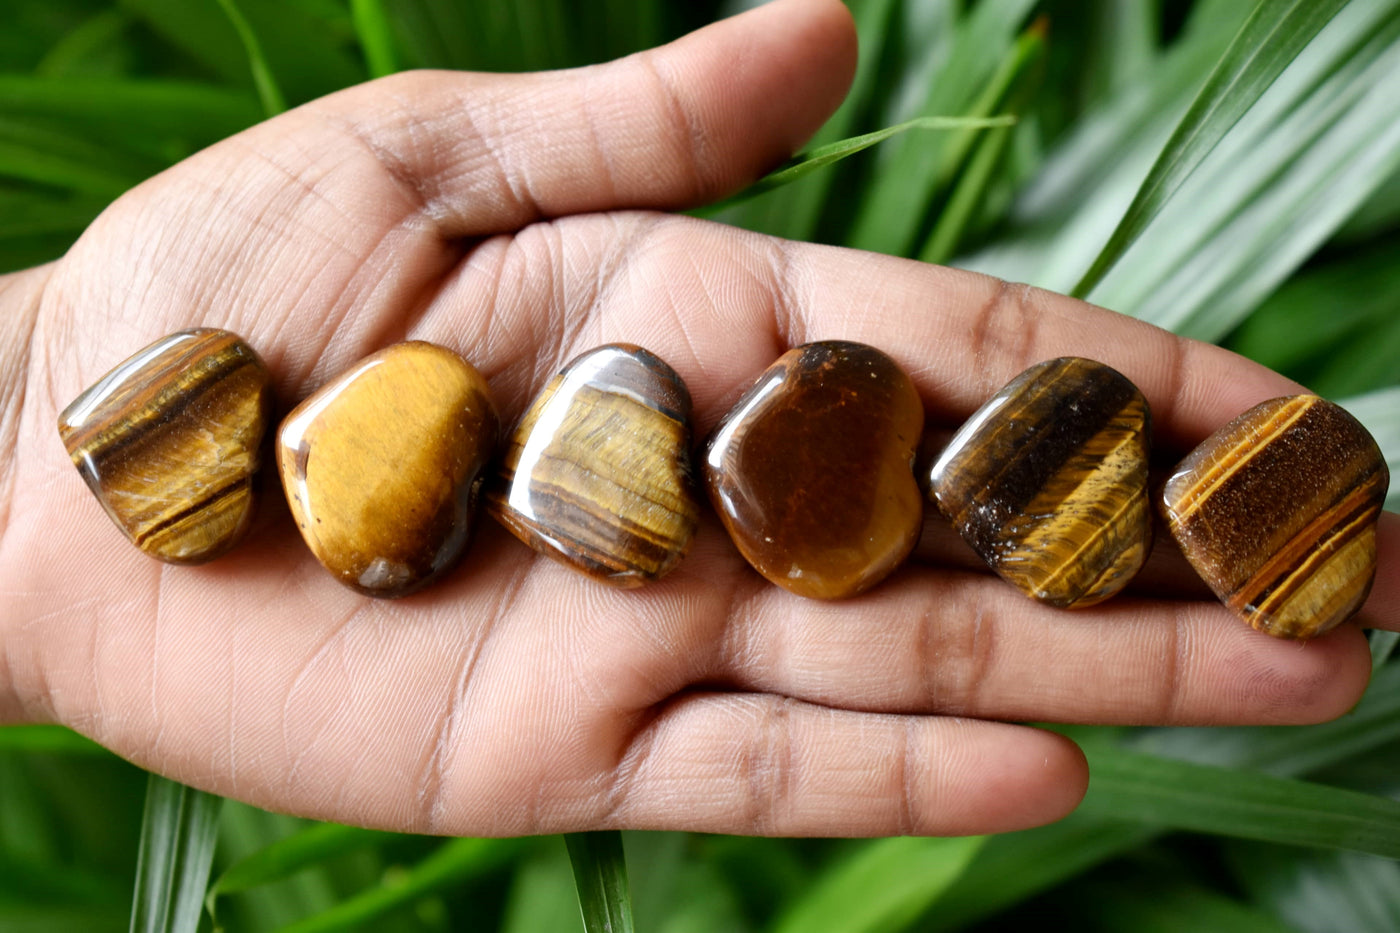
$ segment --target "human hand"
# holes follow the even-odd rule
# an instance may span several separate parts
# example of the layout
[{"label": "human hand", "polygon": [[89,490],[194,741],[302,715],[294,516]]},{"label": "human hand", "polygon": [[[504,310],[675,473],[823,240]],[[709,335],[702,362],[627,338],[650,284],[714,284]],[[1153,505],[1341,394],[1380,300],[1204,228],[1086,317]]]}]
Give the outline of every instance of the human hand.
[{"label": "human hand", "polygon": [[[861,598],[815,603],[770,586],[747,567],[711,517],[676,573],[640,591],[613,591],[537,556],[487,520],[459,570],[435,587],[403,601],[377,602],[345,590],[315,564],[274,493],[246,542],[216,563],[192,569],[159,565],[126,545],[72,469],[54,428],[61,407],[119,360],[162,334],[200,324],[238,332],[265,357],[286,407],[364,355],[401,338],[427,339],[462,352],[490,381],[508,425],[565,360],[604,341],[642,342],[687,379],[700,436],[784,348],[814,339],[854,339],[885,349],[913,376],[933,423],[952,428],[1026,365],[1063,354],[1096,357],[1133,378],[1153,405],[1159,444],[1183,451],[1254,403],[1298,387],[1234,355],[1059,296],[909,261],[776,240],[653,210],[684,209],[738,189],[795,149],[836,105],[851,75],[856,47],[847,14],[835,0],[784,0],[649,53],[583,71],[527,76],[408,73],[330,96],[216,145],[122,197],[59,263],[0,281],[0,387],[0,623],[0,720],[61,721],[152,770],[275,810],[403,830],[459,834],[519,834],[622,826],[791,835],[953,834],[1011,830],[1055,819],[1074,807],[1085,787],[1085,761],[1067,738],[995,720],[1124,723],[1299,723],[1333,718],[1356,702],[1370,667],[1363,637],[1350,624],[1303,646],[1252,632],[1211,599],[1155,601],[1130,594],[1071,614],[1034,604],[985,571],[911,565]],[[1400,531],[1391,515],[1382,524],[1383,564],[1363,622],[1400,630]]]}]

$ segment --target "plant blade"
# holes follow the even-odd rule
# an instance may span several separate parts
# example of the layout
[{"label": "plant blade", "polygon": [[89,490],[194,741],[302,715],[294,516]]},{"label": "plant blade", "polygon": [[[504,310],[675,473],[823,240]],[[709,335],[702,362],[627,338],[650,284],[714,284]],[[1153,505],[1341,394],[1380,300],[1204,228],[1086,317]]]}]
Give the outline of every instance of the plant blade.
[{"label": "plant blade", "polygon": [[565,840],[575,880],[584,928],[589,933],[632,933],[634,927],[621,834],[617,831],[597,831],[565,834]]},{"label": "plant blade", "polygon": [[1163,827],[1281,843],[1357,851],[1400,859],[1400,802],[1344,789],[1263,774],[1172,760],[1109,748],[1088,750],[1091,774],[1089,791],[1080,809],[1085,813],[1143,822]]},{"label": "plant blade", "polygon": [[137,865],[136,887],[130,925],[130,933],[193,933],[197,929],[215,847],[221,798],[152,774],[149,778]]},{"label": "plant blade", "polygon": [[1079,298],[1087,296],[1190,175],[1256,100],[1262,95],[1313,37],[1346,5],[1349,0],[1260,0],[1167,142],[1110,239],[1071,294]]},{"label": "plant blade", "polygon": [[810,892],[780,917],[774,928],[779,933],[877,933],[903,929],[929,907],[956,880],[985,843],[985,837],[932,838],[896,837],[869,842],[849,859],[836,865],[814,883]]}]

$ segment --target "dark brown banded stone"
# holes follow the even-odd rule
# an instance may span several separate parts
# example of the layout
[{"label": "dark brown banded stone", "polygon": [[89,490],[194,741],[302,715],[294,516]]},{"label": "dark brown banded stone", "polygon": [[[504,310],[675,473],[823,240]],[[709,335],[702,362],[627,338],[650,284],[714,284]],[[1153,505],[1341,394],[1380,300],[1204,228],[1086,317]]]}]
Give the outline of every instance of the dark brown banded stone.
[{"label": "dark brown banded stone", "polygon": [[302,536],[317,559],[342,584],[371,597],[400,597],[421,589],[455,566],[471,539],[480,491],[498,438],[498,416],[485,379],[466,360],[442,346],[414,341],[392,345],[366,358],[307,398],[281,422],[277,439],[277,461],[287,499]]},{"label": "dark brown banded stone", "polygon": [[593,578],[619,587],[635,587],[671,572],[687,550],[700,518],[691,459],[690,396],[681,378],[662,360],[636,345],[614,344],[596,348],[572,360],[535,398],[505,448],[497,478],[487,495],[487,509],[510,531],[535,550]]},{"label": "dark brown banded stone", "polygon": [[1119,592],[1141,568],[1151,548],[1151,519],[1147,491],[1150,414],[1145,398],[1130,381],[1107,365],[1080,358],[1062,358],[1041,363],[1025,371],[982,406],[954,436],[930,470],[930,495],[966,540],[997,573],[1030,597],[1064,608],[1088,607]]},{"label": "dark brown banded stone", "polygon": [[909,376],[887,355],[864,344],[829,340],[794,348],[778,359],[734,405],[709,438],[702,468],[709,497],[741,554],[768,580],[802,596],[839,599],[864,591],[886,577],[904,560],[917,541],[922,522],[922,499],[912,468],[923,424],[923,406]]},{"label": "dark brown banded stone", "polygon": [[1354,615],[1368,596],[1376,569],[1376,525],[1388,489],[1389,473],[1380,449],[1367,430],[1343,408],[1315,396],[1301,395],[1271,400],[1251,409],[1212,435],[1181,462],[1164,488],[1161,506],[1167,525],[1191,564],[1227,606],[1257,629],[1279,637],[1305,639],[1322,634]]},{"label": "dark brown banded stone", "polygon": [[196,564],[213,559],[231,548],[248,528],[255,508],[255,478],[261,466],[262,443],[273,407],[268,371],[254,351],[236,335],[216,329],[191,329],[162,338],[121,363],[75,399],[59,416],[59,433],[76,467],[108,514],[136,546],[152,556],[171,563]]}]

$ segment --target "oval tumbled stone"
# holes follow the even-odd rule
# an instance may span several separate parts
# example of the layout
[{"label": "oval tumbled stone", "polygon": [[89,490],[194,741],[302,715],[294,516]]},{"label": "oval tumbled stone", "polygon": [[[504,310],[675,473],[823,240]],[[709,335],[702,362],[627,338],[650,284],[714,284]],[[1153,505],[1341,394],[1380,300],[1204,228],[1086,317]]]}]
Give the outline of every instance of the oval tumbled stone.
[{"label": "oval tumbled stone", "polygon": [[900,565],[916,542],[922,523],[922,499],[912,470],[922,427],[924,409],[911,380],[891,358],[872,347],[852,342],[828,341],[799,346],[780,357],[735,404],[711,435],[702,468],[707,492],[740,553],[768,580],[804,597],[845,598],[873,586]]},{"label": "oval tumbled stone", "polygon": [[291,511],[311,551],[338,581],[362,593],[379,597],[398,597],[420,589],[457,563],[470,538],[480,488],[498,437],[498,417],[485,380],[471,365],[449,349],[423,342],[398,343],[366,358],[306,399],[282,422],[277,438],[277,461]]},{"label": "oval tumbled stone", "polygon": [[621,587],[633,587],[664,576],[682,559],[698,523],[699,507],[695,494],[691,460],[690,397],[682,380],[667,364],[643,348],[614,343],[575,357],[542,391],[525,414],[506,447],[497,483],[488,491],[487,508],[509,530],[532,548],[596,579]]},{"label": "oval tumbled stone", "polygon": [[1382,453],[1368,431],[1343,408],[1315,396],[1302,395],[1276,399],[1257,405],[1212,435],[1181,462],[1165,486],[1161,506],[1170,531],[1193,566],[1226,605],[1255,628],[1278,637],[1304,639],[1320,635],[1354,615],[1368,596],[1376,569],[1376,526],[1390,478]]},{"label": "oval tumbled stone", "polygon": [[1105,600],[1123,588],[1141,568],[1151,548],[1151,518],[1147,490],[1151,425],[1148,404],[1136,386],[1111,367],[1087,359],[1063,358],[1037,364],[1021,374],[979,409],[955,435],[930,472],[930,494],[965,539],[998,574],[1030,597],[1063,608],[1086,607]]},{"label": "oval tumbled stone", "polygon": [[75,399],[59,416],[59,433],[76,467],[112,519],[138,548],[162,561],[194,565],[214,558],[231,548],[248,528],[255,508],[255,475],[260,470],[263,438],[272,414],[273,401],[267,369],[253,350],[236,335],[216,329],[191,329],[163,337],[120,364]]}]

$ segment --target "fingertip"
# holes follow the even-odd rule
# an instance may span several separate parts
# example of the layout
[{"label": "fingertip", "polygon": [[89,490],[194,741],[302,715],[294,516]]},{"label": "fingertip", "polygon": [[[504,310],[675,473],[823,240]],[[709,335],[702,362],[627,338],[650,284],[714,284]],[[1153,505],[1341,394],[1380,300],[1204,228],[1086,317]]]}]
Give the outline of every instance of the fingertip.
[{"label": "fingertip", "polygon": [[1000,833],[1032,828],[1057,821],[1072,812],[1080,803],[1088,789],[1089,773],[1087,761],[1079,746],[1067,737],[1046,730],[1007,725],[1000,728],[1011,734],[1003,735],[997,749],[980,762],[976,774],[965,785],[969,798],[965,811],[978,817],[965,831],[970,833]]},{"label": "fingertip", "polygon": [[1357,627],[1347,623],[1318,638],[1303,642],[1286,641],[1245,629],[1232,660],[1221,667],[1232,672],[1233,705],[1243,712],[1240,721],[1286,725],[1306,725],[1330,721],[1349,712],[1364,695],[1372,671],[1367,639]]}]

